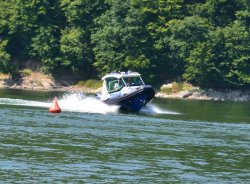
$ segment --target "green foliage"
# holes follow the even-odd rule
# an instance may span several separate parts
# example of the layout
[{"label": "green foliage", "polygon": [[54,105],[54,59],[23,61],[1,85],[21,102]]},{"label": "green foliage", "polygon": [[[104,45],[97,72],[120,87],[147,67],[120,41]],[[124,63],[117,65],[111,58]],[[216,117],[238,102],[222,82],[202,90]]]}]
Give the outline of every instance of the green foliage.
[{"label": "green foliage", "polygon": [[172,88],[162,88],[160,92],[165,94],[168,95],[172,94]]},{"label": "green foliage", "polygon": [[19,72],[24,76],[30,76],[32,72],[32,70],[30,69],[25,69]]},{"label": "green foliage", "polygon": [[85,32],[82,29],[78,28],[70,28],[72,29],[67,28],[66,29],[62,31],[62,35],[60,41],[60,48],[63,55],[62,65],[71,67],[73,71],[75,71],[81,68],[87,62],[86,55],[87,55],[89,51],[88,46],[84,41]]},{"label": "green foliage", "polygon": [[181,91],[188,90],[192,90],[194,88],[191,84],[187,83],[179,82],[174,82],[170,84],[168,85],[170,86],[162,86],[160,91],[165,94],[168,95],[172,94],[173,93],[177,93]]},{"label": "green foliage", "polygon": [[93,89],[97,89],[101,87],[102,87],[102,81],[98,80],[90,79],[91,80],[83,81],[79,81],[77,85],[80,86],[81,86]]},{"label": "green foliage", "polygon": [[249,86],[249,82],[250,72],[249,68],[250,66],[249,53],[250,55],[250,49],[249,45],[250,41],[249,35],[250,35],[249,29],[245,28],[240,22],[236,21],[234,23],[226,27],[222,30],[218,29],[212,32],[211,32],[209,40],[207,42],[199,43],[190,53],[190,55],[187,59],[188,63],[187,68],[184,74],[184,78],[191,81],[203,86],[212,87],[223,88],[227,86],[230,87],[236,87]]},{"label": "green foliage", "polygon": [[249,28],[242,25],[241,22],[236,21],[231,25],[229,26],[224,29],[225,40],[225,45],[227,57],[229,58],[230,64],[228,64],[228,73],[226,73],[226,79],[233,83],[233,84],[241,86],[250,86],[250,44],[249,46],[250,40],[250,30]]},{"label": "green foliage", "polygon": [[0,72],[7,73],[10,71],[10,66],[9,64],[10,60],[10,56],[6,51],[6,46],[8,42],[7,40],[1,40],[0,38]]},{"label": "green foliage", "polygon": [[197,4],[195,11],[191,13],[195,13],[202,17],[203,17],[209,20],[213,25],[218,26],[225,26],[229,24],[233,21],[235,20],[235,15],[239,8],[242,3],[238,3],[240,2],[237,0],[206,0],[205,3],[203,3]]},{"label": "green foliage", "polygon": [[176,70],[176,74],[179,71],[183,72],[186,61],[191,51],[201,42],[202,42],[207,39],[210,30],[212,29],[205,19],[195,16],[191,16],[193,17],[187,17],[182,20],[178,20],[171,22],[169,26],[168,31],[165,36],[165,42],[169,47],[169,54],[170,62],[171,60],[170,66]]},{"label": "green foliage", "polygon": [[57,28],[53,26],[48,26],[50,27],[39,27],[34,36],[32,39],[30,54],[31,56],[39,58],[43,63],[43,70],[46,72],[50,72],[54,70],[59,65],[58,62],[60,62],[60,57],[59,59],[60,54],[59,49],[59,42],[56,36],[57,32]]},{"label": "green foliage", "polygon": [[203,85],[203,86],[207,87],[211,85],[211,83],[214,84],[218,85],[219,84],[223,84],[223,82],[221,72],[216,65],[218,63],[216,58],[217,56],[213,53],[215,52],[213,48],[211,48],[211,44],[205,43],[206,42],[197,44],[197,47],[190,52],[190,56],[187,59],[188,65],[187,63],[187,68],[185,71],[183,77],[189,81],[194,82],[199,85]]},{"label": "green foliage", "polygon": [[85,76],[91,76],[93,71],[92,66],[94,61],[94,57],[93,48],[91,41],[91,34],[94,28],[95,28],[94,23],[94,19],[100,15],[105,10],[106,6],[103,0],[94,0],[96,1],[88,0],[83,1],[81,0],[60,0],[60,6],[66,18],[66,26],[61,32],[62,34],[60,40],[60,47],[62,54],[62,66],[70,68],[76,73],[84,73]]},{"label": "green foliage", "polygon": [[110,9],[100,16],[96,20],[97,27],[95,32],[92,36],[92,41],[95,45],[94,50],[96,61],[94,64],[97,69],[102,73],[106,73],[111,71],[122,70],[128,68],[137,70],[142,71],[147,69],[151,67],[150,61],[147,55],[147,49],[145,47],[148,43],[147,33],[144,28],[144,17],[142,13],[128,0],[123,1],[111,0],[109,2]]}]

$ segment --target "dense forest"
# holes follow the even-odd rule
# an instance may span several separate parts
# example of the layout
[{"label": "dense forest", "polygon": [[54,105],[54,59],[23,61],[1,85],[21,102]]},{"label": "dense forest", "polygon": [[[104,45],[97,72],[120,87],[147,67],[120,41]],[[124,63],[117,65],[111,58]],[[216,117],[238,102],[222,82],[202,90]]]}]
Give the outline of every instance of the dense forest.
[{"label": "dense forest", "polygon": [[14,73],[18,70],[13,61],[23,62],[27,60],[40,61],[44,72],[53,73],[63,70],[69,70],[75,74],[80,74],[89,78],[103,75],[108,72],[128,69],[140,72],[148,82],[162,81],[169,79],[188,81],[199,86],[218,88],[250,88],[250,0],[244,0],[0,0],[0,72],[7,73]]}]

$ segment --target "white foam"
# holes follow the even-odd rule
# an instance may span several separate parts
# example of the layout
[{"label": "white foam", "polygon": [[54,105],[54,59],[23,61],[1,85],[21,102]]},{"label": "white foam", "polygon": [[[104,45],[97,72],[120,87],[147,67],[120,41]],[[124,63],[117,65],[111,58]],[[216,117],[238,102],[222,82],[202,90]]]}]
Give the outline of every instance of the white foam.
[{"label": "white foam", "polygon": [[0,98],[0,104],[6,105],[10,105],[25,106],[40,107],[48,107],[52,104],[46,102],[42,102],[34,101],[19,99],[4,98]]},{"label": "white foam", "polygon": [[160,108],[155,105],[151,104],[147,104],[146,106],[141,109],[141,112],[145,113],[154,114],[180,114],[177,112],[170,111],[168,110],[164,110]]},{"label": "white foam", "polygon": [[94,97],[87,96],[82,93],[70,93],[72,94],[67,94],[62,97],[63,98],[58,99],[59,106],[60,106],[63,112],[63,110],[70,111],[86,112],[91,113],[100,113],[104,114],[109,113],[113,113],[117,112],[119,107],[117,106],[111,106],[107,105],[102,102],[98,100]]},{"label": "white foam", "polygon": [[[81,93],[69,93],[71,94],[66,94],[63,96],[57,99],[59,105],[63,112],[64,111],[84,112],[93,113],[99,113],[103,114],[110,113],[114,113],[118,111],[118,106],[110,106],[105,104],[98,100],[94,97],[89,97]],[[52,105],[53,99],[47,102],[43,102],[27,100],[19,99],[4,98],[0,98],[0,104],[9,105],[24,106],[41,107],[48,108]]]}]

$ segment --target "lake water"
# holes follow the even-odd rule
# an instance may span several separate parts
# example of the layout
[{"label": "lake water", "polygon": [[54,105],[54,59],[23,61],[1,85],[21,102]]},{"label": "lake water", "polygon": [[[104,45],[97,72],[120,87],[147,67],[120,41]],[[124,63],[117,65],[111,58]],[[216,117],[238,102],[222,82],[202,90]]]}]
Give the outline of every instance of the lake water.
[{"label": "lake water", "polygon": [[[89,96],[79,93],[59,93],[35,92],[12,90],[0,90],[0,134],[0,181],[4,183],[246,183],[250,182],[250,102],[222,102],[179,100],[155,99],[138,114],[119,113],[116,106],[110,107],[97,101],[93,96]],[[52,114],[48,112],[54,96],[58,96],[58,102],[62,109],[61,114]]]}]

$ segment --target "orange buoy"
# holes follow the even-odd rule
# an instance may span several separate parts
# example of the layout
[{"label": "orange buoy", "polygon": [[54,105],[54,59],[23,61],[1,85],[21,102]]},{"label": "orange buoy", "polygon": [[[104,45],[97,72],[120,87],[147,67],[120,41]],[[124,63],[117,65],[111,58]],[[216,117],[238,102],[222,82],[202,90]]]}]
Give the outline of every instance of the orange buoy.
[{"label": "orange buoy", "polygon": [[49,112],[54,113],[60,113],[61,111],[61,109],[58,104],[56,96],[53,101],[53,103],[51,107],[49,108]]}]

